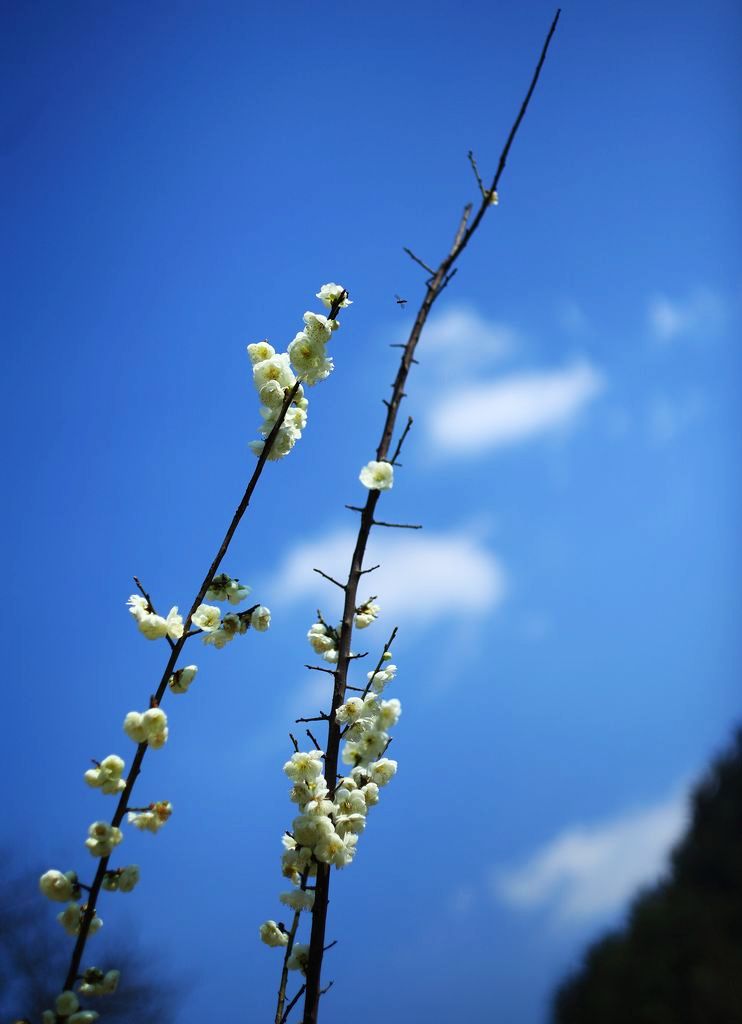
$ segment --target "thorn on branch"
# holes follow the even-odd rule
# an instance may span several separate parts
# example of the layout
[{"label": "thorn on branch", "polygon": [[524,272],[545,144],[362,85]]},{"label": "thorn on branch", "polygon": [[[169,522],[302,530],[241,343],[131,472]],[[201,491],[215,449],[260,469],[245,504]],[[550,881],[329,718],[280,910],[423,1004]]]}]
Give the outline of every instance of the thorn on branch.
[{"label": "thorn on branch", "polygon": [[354,511],[361,513],[363,513],[364,512],[364,508],[356,506],[350,505],[345,505],[345,508]]},{"label": "thorn on branch", "polygon": [[403,251],[415,262],[425,269],[430,275],[435,275],[435,270],[418,257],[407,247],[403,247]]},{"label": "thorn on branch", "polygon": [[324,988],[320,989],[319,994],[321,996],[327,993],[331,989],[334,984],[334,980],[331,980]]},{"label": "thorn on branch", "polygon": [[338,940],[334,940],[327,945],[323,947],[323,952],[327,951],[336,945]]},{"label": "thorn on branch", "polygon": [[360,570],[359,575],[369,574],[379,568],[381,564],[377,564],[367,569]]}]

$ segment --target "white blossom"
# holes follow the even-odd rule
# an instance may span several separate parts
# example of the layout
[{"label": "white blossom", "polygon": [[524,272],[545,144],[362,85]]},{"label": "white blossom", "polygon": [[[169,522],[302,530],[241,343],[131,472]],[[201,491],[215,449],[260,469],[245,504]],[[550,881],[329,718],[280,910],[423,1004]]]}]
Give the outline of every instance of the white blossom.
[{"label": "white blossom", "polygon": [[212,632],[220,627],[221,621],[221,613],[218,607],[206,604],[200,604],[192,616],[192,623],[204,632]]},{"label": "white blossom", "polygon": [[314,904],[314,892],[296,889],[289,892],[281,893],[279,897],[281,903],[296,911],[311,911]]},{"label": "white blossom", "polygon": [[370,600],[357,608],[354,618],[355,626],[360,629],[366,628],[377,618],[381,607]]},{"label": "white blossom", "polygon": [[[83,913],[83,909],[78,903],[70,903],[64,911],[57,915],[57,919],[68,934],[73,935],[79,934]],[[90,923],[89,930],[89,934],[93,934],[99,930],[103,923],[99,917],[94,916]]]},{"label": "white blossom", "polygon": [[307,638],[312,648],[317,654],[322,655],[335,648],[335,641],[333,637],[328,634],[327,627],[322,623],[315,623],[310,628],[307,634]]},{"label": "white blossom", "polygon": [[294,944],[292,952],[287,961],[286,965],[289,970],[299,970],[305,974],[308,965],[309,953],[309,946],[305,944]]},{"label": "white blossom", "polygon": [[296,752],[284,766],[283,770],[290,779],[295,782],[306,781],[310,782],[318,777],[322,771],[322,763],[323,751],[313,750],[308,752]]},{"label": "white blossom", "polygon": [[99,857],[108,856],[116,845],[122,841],[123,837],[121,829],[102,821],[96,821],[89,828],[89,836],[84,842],[92,856]]},{"label": "white blossom", "polygon": [[349,699],[343,704],[338,707],[336,713],[336,721],[341,724],[346,723],[352,724],[358,721],[365,708],[364,701],[358,697],[354,697]]},{"label": "white blossom", "polygon": [[304,332],[307,336],[310,342],[324,345],[330,338],[333,332],[333,322],[323,315],[308,311],[303,315],[303,320],[305,325]]},{"label": "white blossom", "polygon": [[288,945],[288,934],[278,927],[277,923],[272,920],[266,920],[260,927],[259,931],[261,940],[267,945],[271,947],[281,947]]},{"label": "white blossom", "polygon": [[196,665],[189,665],[177,670],[171,675],[168,681],[168,685],[173,693],[180,694],[186,693],[197,673],[198,669]]},{"label": "white blossom", "polygon": [[161,801],[156,803],[151,804],[147,810],[143,811],[133,811],[128,813],[128,821],[140,830],[155,833],[166,823],[172,813],[172,804],[168,801]]},{"label": "white blossom", "polygon": [[397,762],[394,760],[383,758],[369,765],[369,773],[371,780],[379,786],[385,786],[397,772]]},{"label": "white blossom", "polygon": [[111,795],[122,791],[126,785],[125,780],[121,777],[125,767],[125,762],[116,755],[109,755],[94,768],[84,772],[84,781],[92,787],[101,789],[104,794]]},{"label": "white blossom", "polygon": [[267,607],[260,605],[252,612],[250,623],[253,629],[260,631],[265,631],[269,629],[271,620],[271,612]]},{"label": "white blossom", "polygon": [[130,892],[134,889],[140,878],[140,873],[138,865],[130,865],[120,870],[118,877],[118,889],[122,892]]},{"label": "white blossom", "polygon": [[120,972],[116,970],[103,971],[95,967],[91,967],[84,971],[79,989],[80,995],[93,996],[112,994],[117,990],[120,978]]},{"label": "white blossom", "polygon": [[378,710],[378,723],[380,728],[387,729],[392,727],[397,724],[402,710],[401,703],[398,699],[394,698],[389,700],[383,700],[379,703]]},{"label": "white blossom", "polygon": [[360,480],[363,485],[370,490],[386,490],[393,488],[393,479],[394,471],[391,463],[384,461],[371,461],[362,468],[359,475]]},{"label": "white blossom", "polygon": [[61,1016],[66,1017],[74,1013],[79,1009],[79,1001],[75,993],[70,990],[66,990],[56,997],[55,1004],[57,1014]]},{"label": "white blossom", "polygon": [[257,343],[249,344],[247,348],[248,355],[253,365],[259,362],[269,359],[275,355],[275,349],[266,341],[262,341]]},{"label": "white blossom", "polygon": [[334,825],[329,817],[320,815],[301,815],[293,820],[292,831],[297,841],[300,845],[314,848],[315,856],[317,844],[323,839],[334,834]]},{"label": "white blossom", "polygon": [[97,1011],[89,1010],[81,1010],[71,1016],[66,1020],[65,1024],[92,1024],[99,1019],[99,1015]]},{"label": "white blossom", "polygon": [[294,374],[291,369],[288,353],[280,353],[254,364],[253,369],[253,377],[255,385],[258,392],[269,381],[274,380],[283,388],[291,388],[296,381]]},{"label": "white blossom", "polygon": [[334,303],[345,290],[346,296],[340,304],[339,308],[346,308],[352,304],[352,301],[347,297],[347,291],[340,285],[331,282],[323,285],[318,293],[316,293],[316,297],[330,310]]},{"label": "white blossom", "polygon": [[79,892],[76,872],[63,873],[55,869],[51,869],[43,874],[39,880],[39,886],[42,893],[51,900],[59,902],[68,902],[76,896]]}]

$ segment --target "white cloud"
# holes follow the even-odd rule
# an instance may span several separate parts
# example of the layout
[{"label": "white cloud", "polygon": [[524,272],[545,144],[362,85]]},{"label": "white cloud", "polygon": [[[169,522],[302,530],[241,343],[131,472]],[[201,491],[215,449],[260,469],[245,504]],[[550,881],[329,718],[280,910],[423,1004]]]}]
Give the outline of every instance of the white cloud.
[{"label": "white cloud", "polygon": [[492,886],[495,896],[516,909],[547,908],[558,923],[567,924],[605,915],[620,910],[642,885],[656,881],[665,869],[668,854],[683,832],[687,818],[685,793],[679,793],[662,802],[592,826],[575,826],[563,831],[519,867],[509,870],[496,869],[492,877]]},{"label": "white cloud", "polygon": [[[404,535],[379,529],[371,539],[364,564],[367,568],[381,562],[381,567],[365,578],[364,593],[378,594],[386,622],[429,622],[442,617],[463,617],[488,611],[502,603],[506,590],[505,573],[498,559],[477,536],[469,532],[435,533],[405,531]],[[326,605],[337,589],[312,571],[316,567],[341,581],[347,574],[347,567],[355,542],[355,532],[342,530],[299,544],[290,551],[271,586],[275,594],[274,603],[310,596],[318,598]]]},{"label": "white cloud", "polygon": [[649,303],[648,317],[650,330],[657,341],[665,343],[671,342],[681,335],[717,330],[724,317],[724,303],[720,296],[707,288],[696,288],[683,300],[674,301],[663,295],[655,295]]},{"label": "white cloud", "polygon": [[517,336],[516,331],[507,325],[486,320],[473,307],[458,305],[432,315],[426,324],[422,344],[424,358],[430,356],[437,368],[444,370],[458,368],[468,372],[473,359],[480,365],[508,354],[517,346]]},{"label": "white cloud", "polygon": [[438,452],[477,453],[486,449],[516,443],[564,428],[573,423],[588,403],[601,393],[605,385],[604,377],[585,361],[560,370],[516,374],[454,390],[428,410],[427,428],[429,437]]}]

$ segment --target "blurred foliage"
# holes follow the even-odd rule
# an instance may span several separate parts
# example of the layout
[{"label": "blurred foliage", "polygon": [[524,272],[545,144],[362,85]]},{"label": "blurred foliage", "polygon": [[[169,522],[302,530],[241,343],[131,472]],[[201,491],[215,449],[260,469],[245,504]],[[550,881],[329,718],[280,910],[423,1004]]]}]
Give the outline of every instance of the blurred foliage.
[{"label": "blurred foliage", "polygon": [[[0,854],[4,867],[0,888],[0,1024],[27,1019],[37,1024],[44,1009],[53,1008],[69,965],[74,939],[66,934],[54,918],[65,904],[52,903],[39,892],[38,879],[44,869],[20,868],[3,849]],[[99,1010],[102,1019],[111,1024],[174,1024],[181,988],[149,949],[139,946],[134,937],[117,934],[114,942],[106,947],[105,929],[91,938],[83,966],[96,966],[105,971],[116,967],[122,973],[119,990],[111,995],[82,999],[84,1007]]]},{"label": "blurred foliage", "polygon": [[641,895],[633,903],[625,929],[608,935],[590,947],[578,972],[559,987],[553,1002],[552,1024],[740,1024],[742,1020],[742,728],[737,734],[730,750],[721,756],[692,796],[690,828],[672,854],[669,878]]}]

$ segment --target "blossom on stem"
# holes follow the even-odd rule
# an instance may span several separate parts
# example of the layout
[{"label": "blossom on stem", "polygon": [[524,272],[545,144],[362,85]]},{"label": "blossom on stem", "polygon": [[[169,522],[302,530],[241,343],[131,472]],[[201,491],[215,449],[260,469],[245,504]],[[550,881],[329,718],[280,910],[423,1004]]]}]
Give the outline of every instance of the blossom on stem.
[{"label": "blossom on stem", "polygon": [[105,972],[96,967],[89,967],[83,973],[81,983],[78,988],[80,995],[93,996],[112,994],[117,990],[120,978],[120,972],[116,969]]},{"label": "blossom on stem", "polygon": [[73,871],[63,873],[54,869],[50,869],[39,878],[39,886],[42,893],[51,900],[59,902],[67,902],[78,898],[80,891],[77,874]]},{"label": "blossom on stem", "polygon": [[149,805],[149,809],[142,811],[131,811],[128,815],[128,821],[140,830],[155,833],[165,824],[171,815],[173,810],[172,805],[169,801],[161,801]]},{"label": "blossom on stem", "polygon": [[114,795],[124,789],[126,784],[122,776],[126,763],[116,755],[109,755],[94,768],[84,772],[84,780],[90,787],[100,788],[104,794]]},{"label": "blossom on stem", "polygon": [[340,285],[333,282],[323,285],[318,293],[316,293],[316,296],[329,310],[345,290],[346,295],[340,304],[339,308],[347,308],[353,303],[348,297],[347,290]]},{"label": "blossom on stem", "polygon": [[146,742],[155,749],[161,748],[167,740],[169,731],[165,712],[158,707],[148,709],[144,714],[133,711],[128,713],[125,718],[123,728],[128,737],[138,744]]},{"label": "blossom on stem", "polygon": [[309,946],[305,944],[294,944],[292,952],[286,963],[288,970],[299,970],[305,975],[308,964],[309,956]]},{"label": "blossom on stem", "polygon": [[215,606],[206,604],[200,604],[192,616],[192,623],[204,632],[212,632],[219,628],[221,623],[221,613],[219,608]]},{"label": "blossom on stem", "polygon": [[170,677],[168,681],[168,686],[173,693],[180,694],[185,694],[195,678],[198,670],[196,665],[189,665],[175,671]]},{"label": "blossom on stem", "polygon": [[242,585],[237,578],[231,578],[226,573],[222,573],[214,577],[210,586],[205,595],[207,600],[218,601],[227,601],[231,604],[236,605],[240,604],[249,594],[251,590],[250,586]]},{"label": "blossom on stem", "polygon": [[369,490],[386,490],[393,488],[393,481],[394,471],[391,463],[384,461],[371,461],[362,468],[359,474],[360,482]]},{"label": "blossom on stem", "polygon": [[148,601],[140,595],[131,595],[127,602],[130,612],[134,617],[141,632],[149,639],[159,639],[167,636],[173,639],[179,639],[183,634],[183,618],[179,615],[177,606],[172,607],[166,619],[152,612]]},{"label": "blossom on stem", "polygon": [[[64,911],[57,915],[57,919],[68,934],[75,936],[79,934],[82,919],[85,908],[76,903],[70,903]],[[90,922],[89,933],[91,935],[98,931],[102,927],[103,921],[95,915]]]},{"label": "blossom on stem", "polygon": [[314,904],[314,892],[300,889],[296,889],[291,891],[282,893],[279,895],[280,902],[296,911],[311,911]]},{"label": "blossom on stem", "polygon": [[96,821],[89,828],[89,835],[84,843],[93,857],[101,857],[108,856],[112,851],[124,838],[121,829],[106,822]]},{"label": "blossom on stem", "polygon": [[259,931],[261,940],[267,945],[271,947],[279,947],[288,945],[288,934],[280,928],[274,920],[266,920],[260,927]]},{"label": "blossom on stem", "polygon": [[380,605],[373,603],[373,599],[369,599],[368,601],[356,608],[354,619],[355,628],[362,629],[368,627],[378,616],[380,609]]},{"label": "blossom on stem", "polygon": [[271,620],[271,612],[267,607],[260,605],[252,611],[250,622],[252,628],[258,631],[266,631],[269,629]]}]

